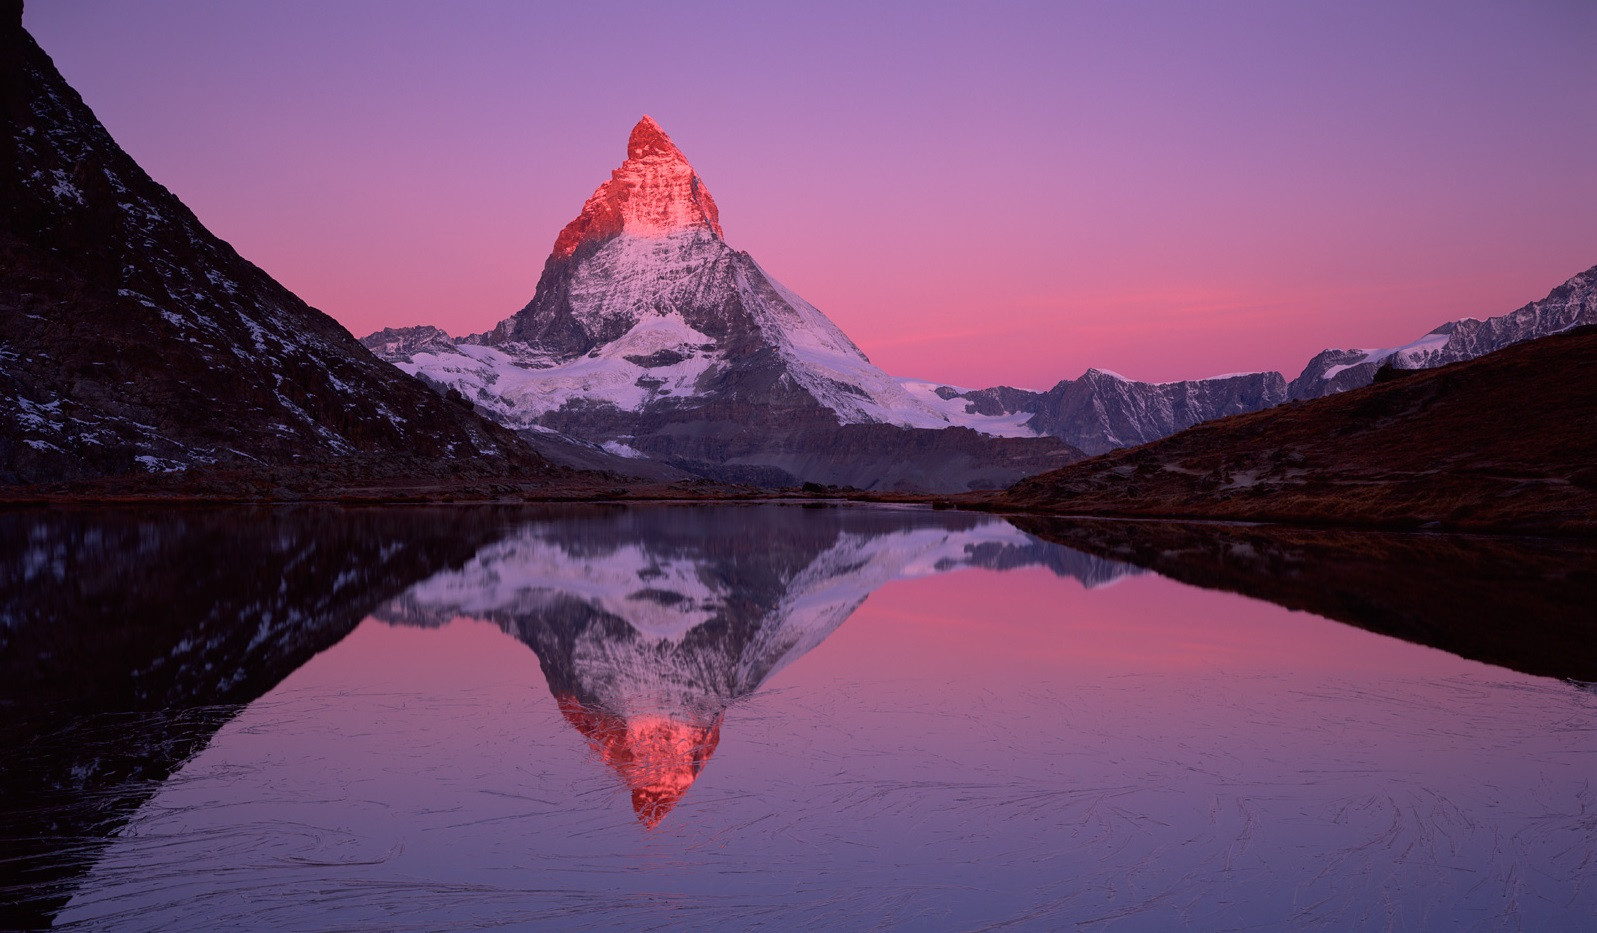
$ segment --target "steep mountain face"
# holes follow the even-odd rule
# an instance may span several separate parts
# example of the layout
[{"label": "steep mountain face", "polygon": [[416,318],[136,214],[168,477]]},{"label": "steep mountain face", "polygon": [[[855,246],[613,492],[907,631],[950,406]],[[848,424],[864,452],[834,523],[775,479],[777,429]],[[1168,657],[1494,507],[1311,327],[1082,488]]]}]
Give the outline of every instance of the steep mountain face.
[{"label": "steep mountain face", "polygon": [[1081,513],[1406,526],[1430,523],[1458,529],[1590,532],[1597,527],[1597,328],[1582,328],[1513,345],[1473,360],[1402,375],[1347,392],[1199,425],[1173,436],[1130,450],[1118,451],[1017,483],[997,500],[1006,507]]},{"label": "steep mountain face", "polygon": [[20,5],[8,5],[0,27],[0,299],[0,483],[34,483],[143,472],[163,472],[210,464],[281,464],[368,459],[379,469],[391,457],[503,474],[541,470],[544,463],[509,432],[444,399],[374,357],[332,319],[310,307],[211,234],[177,198],[147,176],[117,144],[20,25]]},{"label": "steep mountain face", "polygon": [[[714,199],[677,146],[646,116],[629,135],[627,158],[559,235],[530,303],[491,331],[441,346],[435,328],[390,329],[364,338],[368,348],[412,373],[459,392],[501,423],[519,429],[550,429],[601,444],[615,453],[648,456],[708,475],[775,482],[843,482],[875,488],[965,489],[995,486],[1080,456],[1063,444],[1035,437],[1017,419],[971,414],[928,403],[879,369],[821,312],[776,282],[748,255],[726,245]],[[853,428],[853,460],[833,465],[825,455],[844,426]],[[973,429],[933,440],[916,435],[954,426]]]},{"label": "steep mountain face", "polygon": [[1279,373],[1252,373],[1165,383],[1137,382],[1104,370],[1090,369],[1078,380],[1063,382],[1037,400],[1036,413],[1026,424],[1040,432],[1059,437],[1091,455],[1123,447],[1134,446],[1169,435],[1204,421],[1272,406],[1286,400],[1286,382]]},{"label": "steep mountain face", "polygon": [[878,588],[889,582],[976,567],[1003,570],[1040,564],[1091,587],[1137,572],[1130,567],[1037,540],[1001,520],[976,515],[855,509],[810,510],[765,506],[733,510],[679,509],[632,510],[529,523],[456,569],[425,580],[375,614],[388,623],[435,626],[463,616],[493,622],[535,650],[561,713],[628,786],[637,818],[652,828],[682,799],[715,751],[726,709],[827,638]]},{"label": "steep mountain face", "polygon": [[1292,400],[1315,398],[1371,384],[1382,366],[1400,370],[1427,369],[1472,359],[1519,342],[1557,333],[1582,325],[1597,324],[1597,266],[1570,278],[1546,297],[1506,314],[1483,321],[1471,318],[1446,323],[1410,344],[1395,348],[1342,350],[1328,349],[1317,355],[1287,389]]}]

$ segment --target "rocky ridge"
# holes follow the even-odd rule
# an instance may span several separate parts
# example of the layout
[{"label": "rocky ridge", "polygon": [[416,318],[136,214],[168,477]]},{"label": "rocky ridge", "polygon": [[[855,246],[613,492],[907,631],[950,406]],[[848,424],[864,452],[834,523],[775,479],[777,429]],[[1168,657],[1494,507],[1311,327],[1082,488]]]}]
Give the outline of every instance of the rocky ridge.
[{"label": "rocky ridge", "polygon": [[1278,372],[1260,372],[1160,383],[1131,380],[1104,370],[1090,369],[1077,380],[1064,380],[1044,393],[1003,386],[977,390],[935,387],[940,397],[988,416],[1026,416],[1024,427],[1061,439],[1091,455],[1153,441],[1209,420],[1273,407],[1286,401],[1319,398],[1372,384],[1380,371],[1426,369],[1471,359],[1523,341],[1597,322],[1597,270],[1596,266],[1567,280],[1545,297],[1509,313],[1482,321],[1468,318],[1446,323],[1407,345],[1380,349],[1328,349],[1314,356],[1299,376],[1289,382]]},{"label": "rocky ridge", "polygon": [[373,356],[334,320],[310,307],[207,230],[179,199],[147,175],[118,145],[20,24],[20,4],[7,4],[0,22],[0,213],[0,399],[0,484],[31,484],[214,468],[361,463],[375,476],[403,461],[405,471],[528,477],[549,467],[510,432],[442,398]]}]

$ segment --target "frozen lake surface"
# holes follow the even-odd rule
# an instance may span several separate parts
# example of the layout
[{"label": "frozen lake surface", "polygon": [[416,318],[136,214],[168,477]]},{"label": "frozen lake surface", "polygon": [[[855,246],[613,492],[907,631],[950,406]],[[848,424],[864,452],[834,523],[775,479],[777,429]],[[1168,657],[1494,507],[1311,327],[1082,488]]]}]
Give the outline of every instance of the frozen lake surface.
[{"label": "frozen lake surface", "polygon": [[[5,802],[6,926],[48,924],[77,929],[910,929],[1267,930],[1289,928],[1583,930],[1597,914],[1597,695],[1582,679],[1590,656],[1587,552],[1575,544],[1367,538],[1353,549],[1434,548],[1479,584],[1478,559],[1496,568],[1476,618],[1447,606],[1433,619],[1376,580],[1369,593],[1315,574],[1346,538],[1278,546],[1304,588],[1365,612],[1341,622],[1237,593],[1236,577],[1193,586],[1174,565],[1106,558],[1146,552],[1198,567],[1206,541],[1245,577],[1270,538],[1200,527],[1185,545],[1140,529],[1031,530],[1100,552],[1058,545],[992,516],[904,509],[763,506],[554,509],[29,514],[4,516]],[[1508,661],[1461,657],[1434,644],[1478,655],[1470,626],[1527,631]],[[1413,574],[1437,585],[1435,567],[1415,556]]]}]

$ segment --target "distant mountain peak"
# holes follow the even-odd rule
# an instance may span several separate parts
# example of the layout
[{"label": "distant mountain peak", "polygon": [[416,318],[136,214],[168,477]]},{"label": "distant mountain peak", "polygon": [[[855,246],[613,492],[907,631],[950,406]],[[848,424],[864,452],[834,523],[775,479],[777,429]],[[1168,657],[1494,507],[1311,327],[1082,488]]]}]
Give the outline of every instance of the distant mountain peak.
[{"label": "distant mountain peak", "polygon": [[578,217],[568,224],[558,236],[553,250],[555,259],[568,258],[586,243],[603,243],[623,233],[639,237],[661,237],[681,230],[702,229],[711,232],[718,239],[724,239],[715,201],[680,149],[651,117],[644,115],[628,134],[627,158],[589,198]]}]

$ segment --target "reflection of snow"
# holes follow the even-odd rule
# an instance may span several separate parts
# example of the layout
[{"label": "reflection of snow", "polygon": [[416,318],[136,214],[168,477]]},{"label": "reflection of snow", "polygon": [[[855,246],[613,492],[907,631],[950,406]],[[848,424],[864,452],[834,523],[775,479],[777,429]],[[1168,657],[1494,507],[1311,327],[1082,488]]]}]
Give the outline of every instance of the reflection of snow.
[{"label": "reflection of snow", "polygon": [[1041,564],[1093,586],[1135,570],[1040,541],[993,516],[950,515],[914,510],[850,509],[817,510],[767,506],[712,510],[688,508],[600,512],[529,524],[479,552],[463,566],[423,581],[376,614],[393,622],[438,626],[462,616],[490,621],[536,650],[561,713],[628,787],[638,819],[651,828],[659,824],[689,789],[715,750],[726,709],[826,639],[878,588],[891,581],[925,577],[974,566],[1000,570]]},{"label": "reflection of snow", "polygon": [[529,643],[562,679],[550,686],[615,713],[674,711],[704,721],[822,642],[875,590],[889,582],[978,567],[1001,570],[1040,565],[1093,587],[1137,570],[1040,541],[996,517],[869,509],[812,510],[767,506],[728,510],[665,509],[602,513],[530,523],[476,554],[465,566],[425,579],[376,614],[393,622],[438,626],[459,615],[491,621]]},{"label": "reflection of snow", "polygon": [[780,521],[770,522],[772,516],[804,514],[794,509],[762,509],[749,527],[733,561],[704,541],[698,550],[678,539],[666,545],[643,536],[607,538],[597,547],[576,522],[533,523],[481,551],[462,567],[427,579],[393,602],[405,618],[444,621],[457,615],[483,618],[536,611],[558,597],[574,599],[622,620],[647,639],[680,640],[693,629],[717,617],[756,614],[766,644],[813,647],[875,589],[891,581],[928,576],[971,567],[1005,569],[1042,564],[1093,587],[1138,570],[1130,566],[1095,558],[1038,540],[995,516],[964,517],[947,524],[923,513],[902,512],[902,526],[894,529],[839,527],[798,572],[784,582],[780,601],[761,605],[740,589],[740,578],[770,571],[759,560],[766,534],[780,534]]}]

